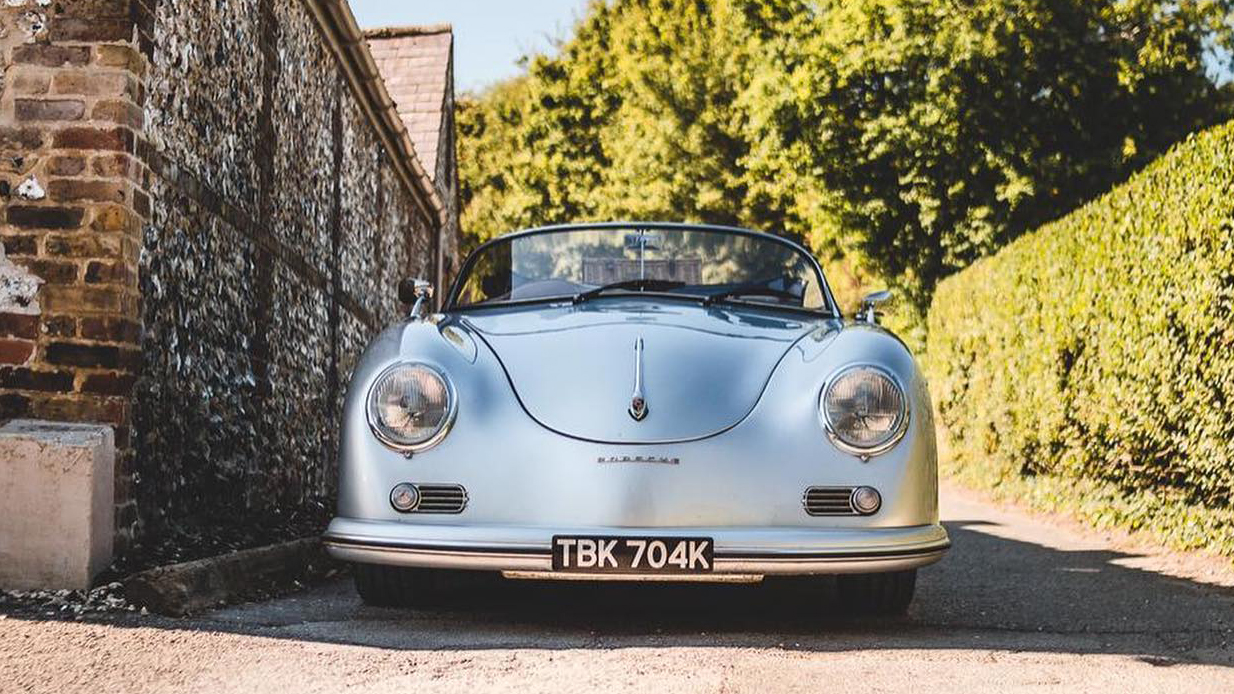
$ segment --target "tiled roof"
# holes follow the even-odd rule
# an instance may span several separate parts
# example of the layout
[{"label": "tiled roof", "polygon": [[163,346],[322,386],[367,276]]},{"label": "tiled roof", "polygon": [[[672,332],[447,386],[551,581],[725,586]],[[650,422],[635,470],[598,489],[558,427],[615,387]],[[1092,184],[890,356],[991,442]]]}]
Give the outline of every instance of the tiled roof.
[{"label": "tiled roof", "polygon": [[450,25],[419,27],[389,27],[364,31],[371,53],[416,151],[430,176],[436,176],[437,152],[449,79],[453,35]]}]

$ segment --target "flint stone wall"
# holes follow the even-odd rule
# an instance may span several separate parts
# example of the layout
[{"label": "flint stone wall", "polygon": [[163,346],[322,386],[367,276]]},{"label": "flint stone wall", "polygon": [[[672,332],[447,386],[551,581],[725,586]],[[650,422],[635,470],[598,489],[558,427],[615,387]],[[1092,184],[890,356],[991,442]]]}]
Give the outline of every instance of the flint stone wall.
[{"label": "flint stone wall", "polygon": [[342,396],[355,358],[371,335],[401,311],[393,288],[403,275],[431,275],[432,226],[385,158],[381,144],[303,5],[295,0],[163,0],[155,11],[146,99],[147,127],[154,173],[152,220],[144,230],[141,278],[146,366],[135,392],[138,506],[145,520],[175,522],[204,515],[245,516],[325,511],[332,502],[336,477],[337,429]]},{"label": "flint stone wall", "polygon": [[[123,275],[137,299],[118,308],[128,330],[110,337],[141,355],[128,387],[107,395],[118,403],[117,426],[117,521],[121,542],[142,529],[156,534],[169,528],[328,514],[336,481],[337,422],[350,369],[369,338],[401,312],[394,288],[407,275],[432,276],[437,218],[426,211],[423,192],[404,185],[310,14],[300,0],[71,0],[48,6],[29,0],[29,7],[3,15],[9,29],[28,12],[38,13],[52,30],[11,40],[59,50],[84,50],[80,71],[107,46],[130,47],[132,62],[108,70],[123,71],[138,113],[124,127],[129,196],[121,204],[132,223],[133,252],[117,241],[114,254],[129,258],[133,272]],[[19,230],[22,254],[9,252],[14,264],[38,277],[41,242],[27,242],[24,229],[4,229],[5,246]],[[93,22],[57,39],[57,24],[84,15]],[[65,418],[94,422],[89,411]],[[84,225],[97,214],[87,200]],[[0,126],[12,110],[0,107]],[[0,387],[0,404],[12,390]],[[75,393],[72,372],[64,383]]]}]

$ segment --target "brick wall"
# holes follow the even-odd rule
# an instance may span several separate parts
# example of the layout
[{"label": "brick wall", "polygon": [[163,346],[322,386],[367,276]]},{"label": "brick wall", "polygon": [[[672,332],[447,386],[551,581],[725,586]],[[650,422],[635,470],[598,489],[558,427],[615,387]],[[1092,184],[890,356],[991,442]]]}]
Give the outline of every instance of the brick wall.
[{"label": "brick wall", "polygon": [[334,492],[337,418],[350,369],[367,339],[401,311],[393,291],[399,277],[430,274],[437,218],[426,212],[422,193],[405,185],[302,2],[290,0],[29,0],[16,7],[1,5],[3,77],[0,94],[0,197],[6,206],[0,236],[12,267],[0,262],[0,415],[112,423],[117,430],[117,521],[121,543],[136,532],[327,512]]},{"label": "brick wall", "polygon": [[119,450],[117,498],[119,523],[131,526],[136,518],[131,496],[132,464],[130,392],[141,364],[137,267],[142,223],[150,208],[145,170],[133,156],[144,116],[140,107],[144,60],[128,43],[133,27],[127,2],[46,3],[36,1],[3,7],[3,86],[0,97],[0,193],[5,209],[0,233],[13,275],[37,278],[38,293],[24,303],[16,293],[0,299],[7,312],[0,314],[0,416],[100,422],[114,425]]}]

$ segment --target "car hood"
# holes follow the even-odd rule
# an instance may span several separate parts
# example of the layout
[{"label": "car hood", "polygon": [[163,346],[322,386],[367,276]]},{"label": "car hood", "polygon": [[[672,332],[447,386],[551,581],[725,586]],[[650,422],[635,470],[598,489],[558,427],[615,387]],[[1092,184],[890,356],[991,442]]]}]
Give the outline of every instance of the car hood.
[{"label": "car hood", "polygon": [[[737,424],[753,409],[778,362],[799,338],[828,321],[807,316],[732,307],[708,307],[682,301],[611,297],[576,305],[558,304],[468,312],[464,320],[496,354],[525,410],[544,426],[571,437],[607,443],[661,443],[692,440],[713,435]],[[636,347],[641,340],[641,379],[648,412],[641,422],[630,415],[636,375]]]}]

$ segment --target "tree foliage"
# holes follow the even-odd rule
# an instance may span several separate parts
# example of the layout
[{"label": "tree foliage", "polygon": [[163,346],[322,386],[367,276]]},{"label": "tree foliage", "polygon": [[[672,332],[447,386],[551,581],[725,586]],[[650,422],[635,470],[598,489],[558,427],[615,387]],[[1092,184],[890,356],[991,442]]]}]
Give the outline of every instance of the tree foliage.
[{"label": "tree foliage", "polygon": [[611,218],[689,220],[746,225],[807,240],[825,261],[843,260],[859,285],[868,272],[897,283],[922,307],[936,282],[1042,223],[1099,194],[1181,138],[1223,117],[1226,100],[1210,75],[1212,56],[1231,46],[1233,0],[602,0],[595,0],[557,55],[534,57],[525,74],[460,103],[460,159],[465,229],[480,238],[534,224]]}]

